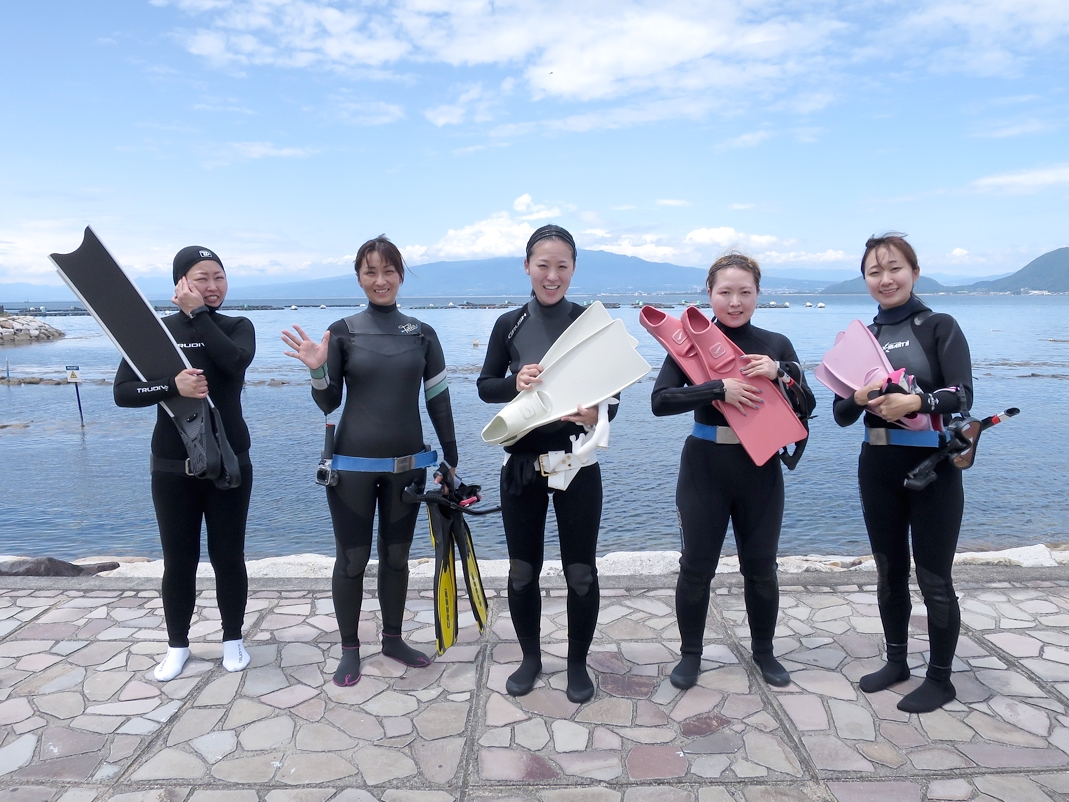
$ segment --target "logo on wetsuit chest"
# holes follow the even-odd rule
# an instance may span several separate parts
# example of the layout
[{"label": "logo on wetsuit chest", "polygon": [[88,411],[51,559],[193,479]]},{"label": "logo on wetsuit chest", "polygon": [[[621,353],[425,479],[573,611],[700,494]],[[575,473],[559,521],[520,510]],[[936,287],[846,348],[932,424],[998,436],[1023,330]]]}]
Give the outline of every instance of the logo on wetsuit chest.
[{"label": "logo on wetsuit chest", "polygon": [[168,385],[158,385],[150,387],[142,388],[136,388],[138,393],[148,393],[160,391],[164,391],[168,390]]},{"label": "logo on wetsuit chest", "polygon": [[407,334],[415,332],[419,328],[416,324],[408,322],[410,323],[399,324],[398,328],[401,332]]},{"label": "logo on wetsuit chest", "polygon": [[205,347],[205,344],[202,342],[197,342],[195,343],[176,343],[181,348],[198,348]]},{"label": "logo on wetsuit chest", "polygon": [[910,340],[900,341],[886,344],[882,346],[884,351],[887,352],[900,348],[909,347],[910,343]]}]

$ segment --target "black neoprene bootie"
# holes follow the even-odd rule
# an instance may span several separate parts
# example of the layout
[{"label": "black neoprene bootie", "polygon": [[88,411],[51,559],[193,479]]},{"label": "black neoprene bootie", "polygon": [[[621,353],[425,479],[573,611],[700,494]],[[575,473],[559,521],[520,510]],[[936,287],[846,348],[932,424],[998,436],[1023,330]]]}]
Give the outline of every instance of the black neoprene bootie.
[{"label": "black neoprene bootie", "polygon": [[684,654],[677,665],[673,669],[669,678],[672,685],[677,688],[685,690],[691,688],[696,684],[701,672],[700,664],[701,660],[700,655]]},{"label": "black neoprene bootie", "polygon": [[760,671],[766,683],[775,687],[784,687],[790,684],[790,674],[773,655],[771,642],[767,643],[753,644],[753,661]]},{"label": "black neoprene bootie", "polygon": [[505,686],[508,694],[515,697],[523,696],[531,692],[542,670],[542,665],[540,653],[540,645],[537,637],[531,638],[520,638],[519,640],[523,656],[521,664],[517,670],[506,680]]},{"label": "black neoprene bootie", "polygon": [[885,665],[875,672],[863,676],[859,682],[859,687],[866,693],[874,693],[909,679],[910,673],[907,663],[907,644],[887,644],[887,661]]},{"label": "black neoprene bootie", "polygon": [[923,684],[902,698],[897,705],[898,709],[908,713],[925,713],[934,711],[952,700],[956,697],[956,690],[950,679],[952,667],[937,667],[929,665]]},{"label": "black neoprene bootie", "polygon": [[361,678],[360,668],[361,664],[359,645],[351,647],[342,647],[342,656],[333,678],[334,684],[341,687],[354,686]]},{"label": "black neoprene bootie", "polygon": [[431,664],[431,660],[428,656],[405,643],[400,634],[390,634],[383,631],[382,642],[382,654],[395,660],[409,667],[425,667]]},{"label": "black neoprene bootie", "polygon": [[570,702],[579,704],[587,702],[594,696],[595,688],[590,677],[585,660],[569,660],[567,664],[567,679],[566,696]]}]

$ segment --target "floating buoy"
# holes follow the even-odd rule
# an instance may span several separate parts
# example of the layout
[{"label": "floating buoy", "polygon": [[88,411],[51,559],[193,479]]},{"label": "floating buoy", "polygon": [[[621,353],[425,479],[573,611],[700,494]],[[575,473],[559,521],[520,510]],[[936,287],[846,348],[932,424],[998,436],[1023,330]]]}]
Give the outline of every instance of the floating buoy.
[{"label": "floating buoy", "polygon": [[817,308],[821,309],[825,308],[825,304],[823,302],[819,302],[817,305]]},{"label": "floating buoy", "polygon": [[327,308],[325,304],[321,304],[319,308],[321,309],[325,309]]},{"label": "floating buoy", "polygon": [[805,305],[806,308],[812,308],[813,306],[814,305],[810,302],[806,302]]},{"label": "floating buoy", "polygon": [[770,301],[769,303],[769,307],[772,308],[778,307],[775,301]]},{"label": "floating buoy", "polygon": [[479,342],[477,339],[473,341],[473,348],[478,348],[479,346]]},{"label": "floating buoy", "polygon": [[295,311],[299,308],[295,305],[291,305],[291,308],[290,306],[291,311]]},{"label": "floating buoy", "polygon": [[790,303],[788,302],[784,302],[783,306],[785,307],[783,308],[790,308]]}]

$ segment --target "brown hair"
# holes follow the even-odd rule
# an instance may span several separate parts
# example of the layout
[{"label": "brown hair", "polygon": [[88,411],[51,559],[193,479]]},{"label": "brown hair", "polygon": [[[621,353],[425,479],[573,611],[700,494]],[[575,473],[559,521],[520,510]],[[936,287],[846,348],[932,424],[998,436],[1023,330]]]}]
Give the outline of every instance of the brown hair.
[{"label": "brown hair", "polygon": [[364,243],[359,249],[354,261],[354,268],[357,273],[369,253],[373,252],[378,253],[384,262],[392,265],[400,275],[400,283],[404,283],[405,267],[403,256],[395,244],[383,234]]},{"label": "brown hair", "polygon": [[717,259],[710,268],[707,276],[706,283],[707,290],[712,291],[715,284],[717,274],[724,269],[735,267],[748,271],[753,275],[756,288],[760,292],[761,269],[756,261],[738,251],[732,251]]},{"label": "brown hair", "polygon": [[[865,276],[865,264],[870,253],[882,248],[893,246],[903,255],[914,273],[918,273],[920,269],[916,254],[912,246],[905,240],[906,234],[892,231],[878,236],[874,235],[867,240],[861,262],[861,275]],[[879,256],[877,252],[877,264],[880,264]]]}]

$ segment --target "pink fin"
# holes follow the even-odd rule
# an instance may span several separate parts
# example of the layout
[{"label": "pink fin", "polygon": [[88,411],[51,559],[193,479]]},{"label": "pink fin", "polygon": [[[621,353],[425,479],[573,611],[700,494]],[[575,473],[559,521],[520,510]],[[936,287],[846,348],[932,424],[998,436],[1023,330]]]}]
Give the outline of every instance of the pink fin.
[{"label": "pink fin", "polygon": [[643,306],[640,311],[639,322],[669,353],[694,385],[704,384],[709,378],[706,368],[693,343],[678,319],[653,306]]},{"label": "pink fin", "polygon": [[764,403],[757,409],[750,409],[744,414],[730,404],[717,402],[716,406],[725,416],[748,454],[757,466],[763,465],[782,448],[808,437],[805,428],[776,384],[764,377],[746,377],[741,372],[743,352],[715,325],[695,307],[688,307],[682,315],[682,326],[697,347],[697,351],[705,361],[707,370],[718,378],[733,378],[741,380],[759,389]]}]

